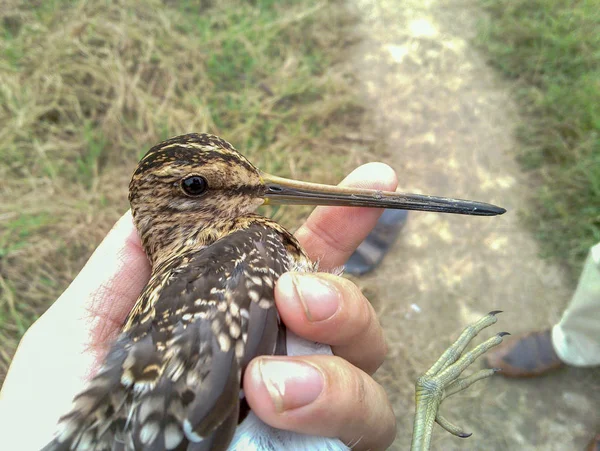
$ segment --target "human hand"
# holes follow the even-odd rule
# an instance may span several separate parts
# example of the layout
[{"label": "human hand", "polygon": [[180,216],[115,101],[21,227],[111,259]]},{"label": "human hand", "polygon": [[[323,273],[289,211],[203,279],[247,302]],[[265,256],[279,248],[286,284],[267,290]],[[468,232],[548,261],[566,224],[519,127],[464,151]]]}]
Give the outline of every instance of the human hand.
[{"label": "human hand", "polygon": [[[395,419],[384,391],[370,376],[383,361],[386,351],[383,333],[373,309],[354,284],[337,276],[320,273],[308,275],[286,274],[277,282],[275,296],[278,309],[287,327],[303,338],[331,345],[335,356],[259,357],[251,362],[245,373],[244,388],[250,407],[266,423],[278,428],[314,435],[338,437],[346,443],[357,444],[355,449],[385,449],[395,437]],[[9,449],[38,449],[51,440],[59,417],[69,411],[72,398],[85,387],[86,381],[94,374],[149,277],[150,267],[133,226],[130,213],[126,213],[119,221],[98,248],[75,280],[54,304],[28,331],[21,341],[0,395],[0,422],[7,432],[2,439]],[[320,260],[320,268],[325,271],[341,266],[376,223],[380,211],[366,208],[318,207],[295,235],[312,258]],[[368,164],[354,171],[343,181],[343,185],[395,191],[397,181],[392,169],[380,164]]]}]

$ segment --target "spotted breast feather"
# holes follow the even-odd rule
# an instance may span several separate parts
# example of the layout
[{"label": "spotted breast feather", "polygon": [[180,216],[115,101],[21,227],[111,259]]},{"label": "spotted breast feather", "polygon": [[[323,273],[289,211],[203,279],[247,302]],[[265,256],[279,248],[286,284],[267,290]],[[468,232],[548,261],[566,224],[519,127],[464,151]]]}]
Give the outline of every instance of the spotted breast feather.
[{"label": "spotted breast feather", "polygon": [[75,398],[73,410],[61,419],[57,436],[47,449],[79,449],[216,450],[227,449],[239,420],[241,376],[246,365],[254,356],[275,353],[281,329],[274,301],[274,285],[279,276],[292,266],[284,241],[292,238],[257,222],[244,230],[237,231],[197,252],[185,253],[173,258],[156,268],[148,285],[130,315],[136,321],[128,321],[102,368],[86,390]]}]

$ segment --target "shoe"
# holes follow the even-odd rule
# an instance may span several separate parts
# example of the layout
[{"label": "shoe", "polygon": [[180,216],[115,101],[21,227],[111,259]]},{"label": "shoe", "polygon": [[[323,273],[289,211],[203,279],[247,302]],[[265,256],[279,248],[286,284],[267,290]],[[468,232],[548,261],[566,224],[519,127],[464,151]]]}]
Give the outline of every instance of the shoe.
[{"label": "shoe", "polygon": [[489,351],[486,355],[486,363],[489,368],[497,368],[501,370],[498,374],[508,377],[520,378],[521,377],[536,377],[566,365],[559,358],[553,347],[550,330],[545,330],[522,335],[506,341],[499,346]]},{"label": "shoe", "polygon": [[371,232],[349,258],[344,268],[344,272],[354,275],[363,275],[375,269],[381,262],[390,249],[407,220],[408,211],[404,210],[400,210],[386,209]]},{"label": "shoe", "polygon": [[585,450],[586,451],[600,451],[600,433],[599,433],[591,440]]}]

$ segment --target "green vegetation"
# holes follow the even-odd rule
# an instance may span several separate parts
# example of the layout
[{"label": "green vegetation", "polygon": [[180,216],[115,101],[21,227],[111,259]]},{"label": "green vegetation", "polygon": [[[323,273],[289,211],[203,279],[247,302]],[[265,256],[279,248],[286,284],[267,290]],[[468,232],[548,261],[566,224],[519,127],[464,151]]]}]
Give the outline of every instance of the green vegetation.
[{"label": "green vegetation", "polygon": [[482,28],[479,41],[491,55],[490,62],[515,82],[515,93],[524,121],[519,130],[521,148],[519,157],[524,168],[530,171],[539,187],[534,194],[534,208],[525,215],[539,237],[544,253],[566,263],[573,277],[577,275],[590,245],[600,241],[600,0],[567,1],[563,0],[481,0],[490,16]]},{"label": "green vegetation", "polygon": [[[0,13],[0,258],[0,381],[18,340],[29,324],[59,296],[118,217],[127,209],[127,184],[139,157],[160,140],[182,133],[208,131],[229,140],[263,170],[287,176],[334,182],[360,161],[358,144],[349,138],[364,120],[362,108],[354,102],[348,83],[349,75],[337,64],[343,56],[353,18],[336,2],[255,0],[209,1],[205,0],[96,2],[55,0],[42,2],[6,1]],[[266,211],[293,227],[309,209]]]}]

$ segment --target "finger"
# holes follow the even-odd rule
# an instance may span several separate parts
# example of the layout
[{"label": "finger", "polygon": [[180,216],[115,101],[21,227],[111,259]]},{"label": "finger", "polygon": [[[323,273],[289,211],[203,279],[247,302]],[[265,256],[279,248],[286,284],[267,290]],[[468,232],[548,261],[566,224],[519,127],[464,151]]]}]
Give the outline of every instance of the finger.
[{"label": "finger", "polygon": [[[381,209],[349,207],[317,207],[302,226],[298,230],[295,235],[312,259],[320,262],[321,270],[328,270],[343,265],[356,248],[360,244],[375,225],[382,211]],[[357,168],[341,182],[340,186],[375,189],[391,191],[395,191],[397,186],[397,178],[395,172],[387,165],[380,163],[370,163]]]},{"label": "finger", "polygon": [[262,357],[253,360],[246,371],[244,381],[244,391],[250,407],[261,420],[273,427],[305,434],[329,437],[337,437],[357,450],[378,449],[386,449],[395,438],[395,418],[385,392],[381,386],[365,373],[339,357],[316,355],[297,357]]},{"label": "finger", "polygon": [[343,278],[325,273],[308,274],[296,273],[286,273],[279,278],[275,290],[275,298],[279,314],[286,326],[299,336],[309,340],[331,345],[335,355],[339,356],[372,375],[383,362],[387,351],[383,330],[371,305],[355,284]]}]

